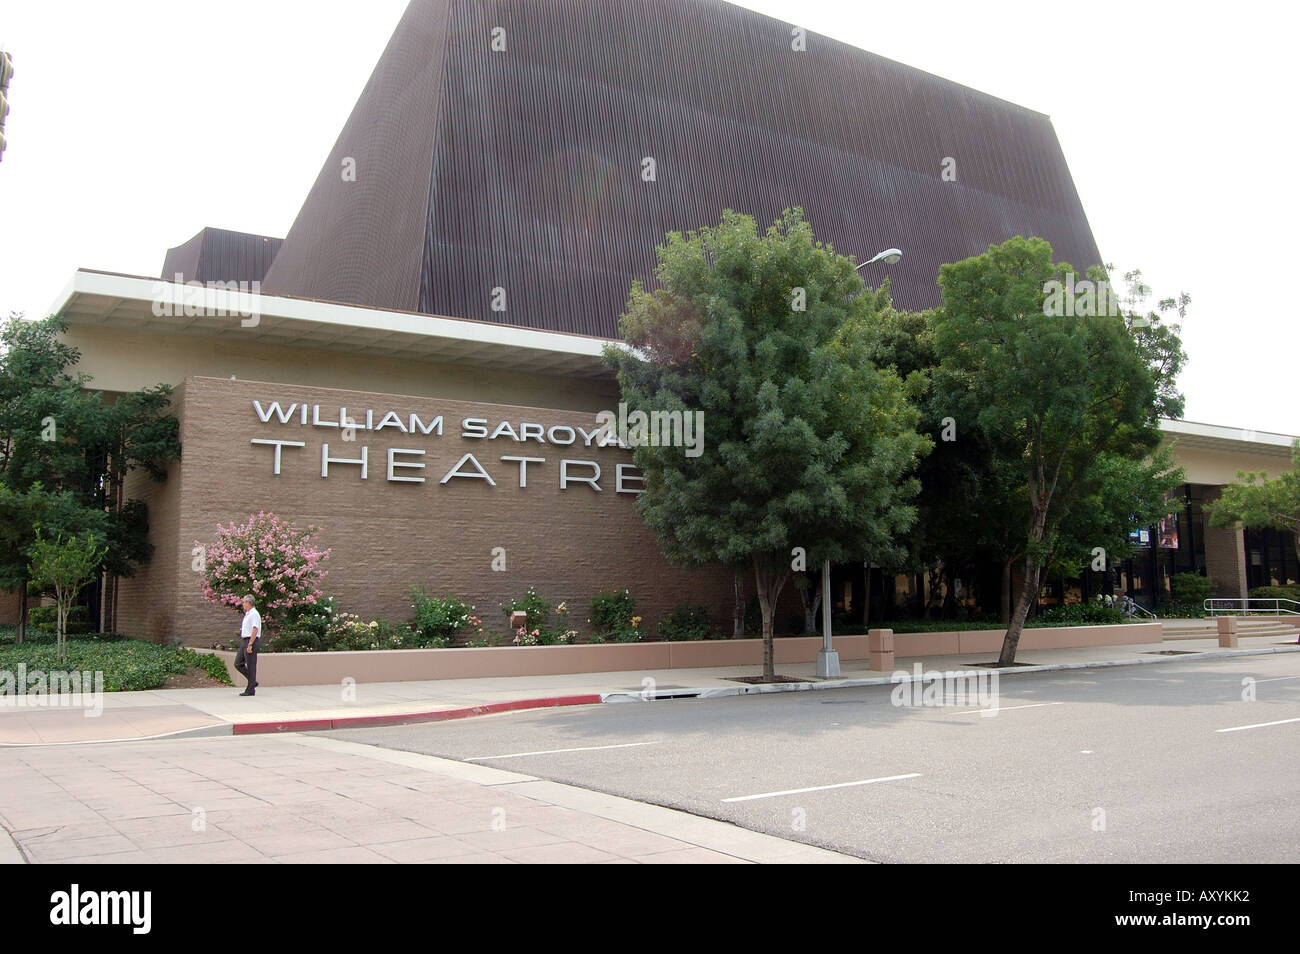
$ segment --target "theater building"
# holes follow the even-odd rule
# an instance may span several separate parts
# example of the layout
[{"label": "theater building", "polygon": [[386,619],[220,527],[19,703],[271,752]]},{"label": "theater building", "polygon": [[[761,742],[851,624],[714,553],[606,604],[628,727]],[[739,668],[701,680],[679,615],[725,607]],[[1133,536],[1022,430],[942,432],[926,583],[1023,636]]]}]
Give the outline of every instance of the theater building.
[{"label": "theater building", "polygon": [[[896,304],[910,310],[938,305],[937,269],[1016,235],[1040,235],[1080,271],[1102,261],[1048,116],[717,0],[411,1],[284,239],[206,228],[166,254],[158,278],[78,270],[54,305],[97,388],[111,394],[164,382],[174,386],[184,454],[165,483],[129,489],[149,502],[154,558],[105,603],[116,628],[132,635],[203,643],[229,633],[230,617],[202,601],[191,554],[216,528],[264,509],[320,528],[320,544],[332,548],[327,588],[352,613],[405,619],[410,585],[470,599],[489,621],[530,585],[550,601],[566,600],[580,626],[592,594],[627,587],[649,625],[678,604],[703,603],[721,625],[731,618],[734,576],[724,568],[688,571],[668,566],[633,506],[640,481],[629,452],[597,436],[597,412],[618,407],[617,385],[602,360],[635,279],[648,285],[664,233],[715,224],[728,207],[767,223],[800,205],[820,239],[864,260],[885,247],[903,248],[902,262],[864,277],[875,285],[888,274]],[[1196,456],[1196,487],[1219,486],[1249,462],[1282,469],[1289,438],[1193,431],[1170,425]],[[1222,585],[1239,594],[1252,571],[1240,534],[1199,530],[1180,537]],[[846,612],[854,605],[854,583],[846,570],[835,599]]]}]

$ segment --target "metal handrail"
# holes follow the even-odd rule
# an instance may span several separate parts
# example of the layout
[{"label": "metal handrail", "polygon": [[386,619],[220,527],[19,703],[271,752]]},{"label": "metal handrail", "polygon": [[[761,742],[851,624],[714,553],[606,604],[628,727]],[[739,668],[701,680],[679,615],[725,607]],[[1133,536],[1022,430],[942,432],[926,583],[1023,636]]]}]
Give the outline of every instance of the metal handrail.
[{"label": "metal handrail", "polygon": [[[1221,614],[1230,615],[1242,615],[1263,614],[1300,616],[1300,602],[1288,599],[1270,598],[1251,598],[1245,599],[1213,598],[1204,600],[1203,607],[1211,617]],[[1283,603],[1288,604],[1290,608],[1282,608]]]},{"label": "metal handrail", "polygon": [[1139,604],[1134,601],[1130,603],[1133,610],[1132,615],[1141,615],[1149,618],[1153,620],[1157,620],[1159,619],[1158,615]]}]

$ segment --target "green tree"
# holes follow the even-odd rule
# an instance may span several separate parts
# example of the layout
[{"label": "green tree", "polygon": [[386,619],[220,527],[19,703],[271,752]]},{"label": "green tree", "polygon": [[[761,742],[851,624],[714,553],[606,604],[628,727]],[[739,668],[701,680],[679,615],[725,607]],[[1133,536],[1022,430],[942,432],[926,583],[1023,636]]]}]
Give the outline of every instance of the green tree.
[{"label": "green tree", "polygon": [[789,210],[761,236],[753,219],[727,210],[718,226],[686,234],[671,233],[657,250],[656,291],[634,284],[620,327],[630,350],[608,347],[607,359],[616,370],[622,396],[631,412],[702,412],[705,442],[697,457],[675,446],[635,446],[634,459],[644,474],[644,490],[636,504],[671,562],[690,566],[714,564],[751,567],[761,612],[765,679],[774,679],[773,635],[777,601],[803,549],[809,570],[822,562],[872,559],[913,523],[918,482],[909,475],[930,445],[915,429],[919,417],[904,383],[894,371],[878,367],[877,295],[867,295],[851,260],[816,241],[800,210]]},{"label": "green tree", "polygon": [[[1143,320],[1091,314],[1092,308],[1071,308],[1049,315],[1045,306],[1053,281],[1065,285],[1075,270],[1067,263],[1053,263],[1051,246],[1041,239],[1016,237],[982,255],[941,267],[939,279],[944,304],[935,323],[936,386],[958,427],[979,431],[1007,464],[1018,467],[1026,504],[1020,520],[1024,574],[999,660],[1002,666],[1014,662],[1020,635],[1074,501],[1085,499],[1102,481],[1101,471],[1107,458],[1146,461],[1161,442],[1160,417],[1181,417],[1182,400],[1174,382],[1185,356],[1176,330],[1153,315]],[[1105,271],[1092,269],[1088,280],[1105,281]]]},{"label": "green tree", "polygon": [[168,413],[170,390],[165,384],[109,398],[89,388],[91,377],[73,370],[81,354],[62,340],[67,324],[57,317],[31,322],[13,314],[0,329],[0,495],[0,513],[5,525],[0,531],[0,587],[19,591],[20,600],[19,640],[23,637],[29,582],[29,570],[36,527],[67,535],[93,533],[106,542],[101,569],[116,576],[128,576],[152,554],[147,539],[147,511],[143,502],[125,497],[126,474],[137,467],[156,480],[164,480],[168,464],[179,456],[178,421]]},{"label": "green tree", "polygon": [[1049,575],[1059,578],[1076,578],[1098,562],[1108,567],[1133,555],[1137,550],[1129,534],[1154,525],[1174,509],[1168,498],[1172,489],[1185,480],[1184,470],[1175,466],[1170,448],[1163,445],[1154,451],[1149,459],[1136,459],[1108,453],[1099,454],[1095,467],[1082,479],[1072,495],[1063,501],[1060,525],[1045,567]]},{"label": "green tree", "polygon": [[38,527],[31,549],[32,557],[29,569],[31,583],[38,587],[47,587],[54,592],[57,610],[57,650],[60,661],[66,660],[66,625],[68,613],[81,589],[97,574],[106,550],[94,534],[88,533],[81,537],[57,537],[52,540],[45,538]]},{"label": "green tree", "polygon": [[1292,450],[1292,469],[1271,480],[1265,472],[1238,472],[1238,481],[1224,488],[1218,500],[1205,507],[1211,525],[1221,527],[1239,524],[1252,528],[1267,528],[1288,531],[1292,534],[1292,542],[1300,559],[1300,440],[1296,440]]},{"label": "green tree", "polygon": [[[1010,617],[1010,603],[1007,598],[1012,562],[1023,554],[1024,540],[1015,523],[1023,508],[1017,463],[1012,474],[1005,449],[996,447],[992,436],[955,420],[949,394],[934,385],[939,361],[935,346],[935,330],[940,314],[937,310],[903,313],[882,302],[879,362],[896,370],[917,395],[922,415],[921,430],[934,441],[934,450],[921,461],[918,473],[921,486],[917,523],[890,560],[883,561],[884,569],[914,574],[942,569],[948,579],[946,615],[952,615],[954,570],[968,561],[995,563],[1004,570],[1000,601],[1003,621]],[[878,294],[888,294],[887,282]]]}]

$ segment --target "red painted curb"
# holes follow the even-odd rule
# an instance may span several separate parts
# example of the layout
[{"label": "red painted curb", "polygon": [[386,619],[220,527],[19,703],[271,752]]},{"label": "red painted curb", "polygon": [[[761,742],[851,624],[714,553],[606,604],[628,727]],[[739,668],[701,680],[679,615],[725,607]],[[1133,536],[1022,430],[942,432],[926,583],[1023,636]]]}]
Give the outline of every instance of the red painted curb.
[{"label": "red painted curb", "polygon": [[237,723],[232,726],[232,735],[325,730],[369,726],[389,726],[441,721],[519,710],[553,707],[598,704],[603,700],[599,694],[517,700],[470,707],[404,714],[397,714],[273,722]]}]

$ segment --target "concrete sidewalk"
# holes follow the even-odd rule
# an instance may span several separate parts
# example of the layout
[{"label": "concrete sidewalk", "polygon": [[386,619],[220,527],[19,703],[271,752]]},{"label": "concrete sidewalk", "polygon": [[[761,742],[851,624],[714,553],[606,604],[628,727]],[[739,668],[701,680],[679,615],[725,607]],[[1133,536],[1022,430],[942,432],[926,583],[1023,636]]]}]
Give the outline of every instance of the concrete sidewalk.
[{"label": "concrete sidewalk", "polygon": [[318,736],[291,734],[237,740],[227,737],[0,751],[0,863],[457,863],[642,863],[861,863],[859,859],[703,817],[504,770]]},{"label": "concrete sidewalk", "polygon": [[[241,687],[163,690],[103,694],[103,713],[89,718],[83,709],[0,706],[0,746],[41,745],[310,730],[442,720],[534,708],[685,696],[709,696],[889,683],[892,674],[869,671],[865,660],[842,661],[842,680],[816,681],[814,663],[778,666],[778,673],[806,680],[804,685],[755,686],[736,681],[736,677],[757,675],[755,667],[665,670],[365,684],[263,688],[253,697],[240,697]],[[1018,654],[1017,662],[1030,666],[1000,671],[1005,676],[1031,671],[1180,661],[1275,652],[1300,652],[1300,645],[1275,639],[1242,640],[1238,650],[1221,650],[1213,638],[1172,642],[1054,650],[1026,650]],[[969,665],[994,662],[993,653],[896,659],[896,669],[910,672],[916,663],[926,670],[973,671]]]}]

